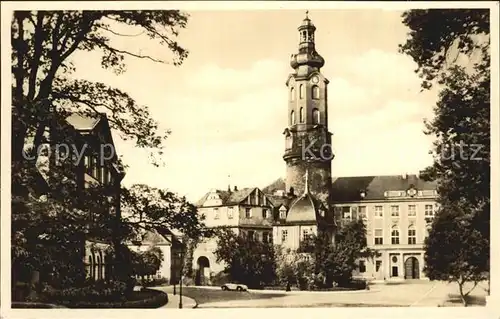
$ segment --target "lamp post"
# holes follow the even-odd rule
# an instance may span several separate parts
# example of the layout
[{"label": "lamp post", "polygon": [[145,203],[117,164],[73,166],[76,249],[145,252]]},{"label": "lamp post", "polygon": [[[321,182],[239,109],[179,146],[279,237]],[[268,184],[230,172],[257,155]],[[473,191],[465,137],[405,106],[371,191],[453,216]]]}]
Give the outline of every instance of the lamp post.
[{"label": "lamp post", "polygon": [[179,253],[180,261],[180,265],[179,270],[180,268],[180,274],[179,279],[180,277],[179,288],[179,309],[181,309],[183,308],[182,301],[182,277],[183,265],[184,251],[184,247],[182,244]]}]

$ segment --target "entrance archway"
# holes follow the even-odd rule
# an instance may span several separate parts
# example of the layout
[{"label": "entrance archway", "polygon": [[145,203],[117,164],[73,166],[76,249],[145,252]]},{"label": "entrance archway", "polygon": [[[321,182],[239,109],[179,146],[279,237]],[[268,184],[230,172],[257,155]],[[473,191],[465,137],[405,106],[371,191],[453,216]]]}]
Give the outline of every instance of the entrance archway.
[{"label": "entrance archway", "polygon": [[415,257],[409,257],[405,262],[405,279],[419,279],[419,273],[420,275],[419,266],[419,262],[417,258]]},{"label": "entrance archway", "polygon": [[195,283],[197,285],[206,285],[208,284],[207,280],[209,279],[210,273],[210,263],[208,258],[204,256],[200,256],[197,260],[197,270],[196,274]]}]

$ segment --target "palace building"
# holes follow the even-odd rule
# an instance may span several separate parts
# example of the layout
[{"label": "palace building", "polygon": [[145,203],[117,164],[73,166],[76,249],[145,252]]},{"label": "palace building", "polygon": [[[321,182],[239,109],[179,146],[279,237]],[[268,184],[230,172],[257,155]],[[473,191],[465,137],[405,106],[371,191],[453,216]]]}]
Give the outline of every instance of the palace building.
[{"label": "palace building", "polygon": [[[214,190],[206,194],[198,204],[199,212],[207,217],[207,226],[216,227],[226,226],[251,235],[252,239],[269,241],[296,250],[302,240],[321,231],[331,236],[333,243],[335,231],[345,223],[359,218],[366,222],[368,247],[378,250],[380,255],[372,260],[359,260],[355,276],[373,280],[410,279],[424,279],[423,243],[435,212],[436,184],[424,181],[416,175],[336,177],[332,179],[331,163],[334,158],[331,146],[331,134],[328,128],[328,79],[320,72],[325,63],[315,46],[315,26],[307,15],[298,29],[300,39],[297,53],[291,55],[290,64],[293,70],[286,82],[288,92],[287,111],[288,127],[284,128],[285,148],[283,157],[286,167],[286,175],[263,189],[253,188],[233,192]],[[196,249],[194,261],[198,259],[197,270],[202,269],[205,277],[223,270],[223,265],[217,265],[214,260],[215,241],[211,240]]]}]

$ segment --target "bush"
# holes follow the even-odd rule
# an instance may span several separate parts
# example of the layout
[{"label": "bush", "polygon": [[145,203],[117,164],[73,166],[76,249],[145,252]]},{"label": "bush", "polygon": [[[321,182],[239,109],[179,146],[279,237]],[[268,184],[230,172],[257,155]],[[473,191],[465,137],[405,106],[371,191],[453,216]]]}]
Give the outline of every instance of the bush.
[{"label": "bush", "polygon": [[[164,277],[160,277],[162,278],[145,279],[145,281],[144,286],[149,287],[153,287],[167,285],[170,283],[170,280]],[[137,279],[136,282],[137,284],[135,285],[143,285],[141,279]]]},{"label": "bush", "polygon": [[57,290],[50,286],[43,287],[42,292],[42,300],[66,305],[81,301],[97,302],[104,301],[122,301],[126,300],[127,288],[127,284],[119,281],[110,282],[98,281],[92,283],[88,282],[82,287],[76,287]]},{"label": "bush", "polygon": [[192,278],[188,277],[183,277],[182,280],[182,284],[185,286],[194,286],[195,284],[194,280]]},{"label": "bush", "polygon": [[211,279],[211,285],[214,286],[221,286],[227,283],[231,282],[230,275],[227,273],[223,271],[221,271],[213,276]]},{"label": "bush", "polygon": [[114,301],[89,302],[83,300],[69,305],[70,308],[158,308],[168,303],[168,297],[166,293],[160,291],[147,289],[143,289],[142,291],[137,291],[128,296],[131,299],[136,299],[134,300],[127,300],[112,302]]}]

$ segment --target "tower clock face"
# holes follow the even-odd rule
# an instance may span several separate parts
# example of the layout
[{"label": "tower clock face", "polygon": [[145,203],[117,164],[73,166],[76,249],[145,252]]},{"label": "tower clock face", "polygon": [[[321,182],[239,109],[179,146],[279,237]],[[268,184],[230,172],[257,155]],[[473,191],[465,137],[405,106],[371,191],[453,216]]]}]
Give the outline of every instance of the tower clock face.
[{"label": "tower clock face", "polygon": [[315,75],[312,79],[312,82],[316,84],[319,82],[319,78],[316,76]]}]

